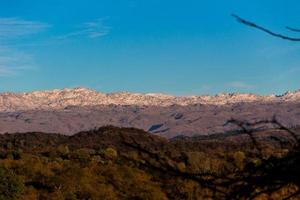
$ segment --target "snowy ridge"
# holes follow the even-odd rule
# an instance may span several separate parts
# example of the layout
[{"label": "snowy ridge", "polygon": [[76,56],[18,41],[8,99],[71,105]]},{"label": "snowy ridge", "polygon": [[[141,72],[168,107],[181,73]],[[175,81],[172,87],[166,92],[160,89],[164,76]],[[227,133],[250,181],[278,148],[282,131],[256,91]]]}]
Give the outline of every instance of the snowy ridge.
[{"label": "snowy ridge", "polygon": [[125,105],[148,106],[163,106],[180,105],[185,106],[194,104],[217,105],[234,104],[244,102],[295,102],[300,100],[300,90],[293,92],[286,92],[285,94],[277,96],[273,95],[267,96],[261,96],[253,94],[229,93],[223,93],[213,96],[192,96],[178,97],[169,95],[152,93],[147,94],[123,92],[115,93],[102,93],[86,88],[76,88],[72,89],[53,90],[43,91],[36,91],[28,93],[0,93],[0,111],[2,112],[24,110],[42,110],[63,109],[68,106],[86,106],[109,105]]}]

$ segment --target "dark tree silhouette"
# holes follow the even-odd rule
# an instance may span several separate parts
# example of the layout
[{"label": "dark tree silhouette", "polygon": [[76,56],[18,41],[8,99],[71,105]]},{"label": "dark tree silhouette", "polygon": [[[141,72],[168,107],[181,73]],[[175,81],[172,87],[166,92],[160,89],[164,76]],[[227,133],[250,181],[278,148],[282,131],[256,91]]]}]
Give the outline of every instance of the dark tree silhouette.
[{"label": "dark tree silhouette", "polygon": [[[256,122],[259,123],[273,124],[278,128],[287,132],[291,135],[294,141],[294,147],[287,155],[280,159],[272,158],[265,160],[262,159],[262,164],[255,168],[249,169],[241,173],[241,175],[245,175],[250,173],[250,175],[245,176],[244,180],[247,184],[237,188],[234,192],[235,196],[239,195],[239,197],[248,197],[249,199],[253,199],[258,195],[264,193],[271,193],[277,191],[286,186],[291,185],[295,185],[297,189],[288,196],[281,199],[299,198],[300,192],[299,188],[300,186],[300,141],[297,133],[279,123],[274,116],[273,120],[267,121]],[[249,27],[257,29],[266,33],[272,36],[282,39],[294,42],[299,42],[300,38],[292,37],[274,32],[264,27],[240,17],[238,15],[232,14],[233,17],[240,23]],[[228,122],[236,125],[240,128],[246,133],[250,136],[254,144],[261,153],[261,150],[253,134],[254,132],[248,129],[250,127],[256,125],[256,123],[253,124],[232,119]],[[287,26],[286,29],[290,31],[300,33],[300,29]]]},{"label": "dark tree silhouette", "polygon": [[[156,152],[145,147],[137,142],[133,137],[129,140],[123,140],[124,144],[134,149],[143,154],[147,155],[148,160],[146,159],[139,164],[151,169],[171,176],[194,181],[198,183],[202,187],[208,188],[213,191],[214,199],[255,199],[261,195],[266,194],[270,196],[274,193],[291,186],[296,186],[278,198],[283,199],[298,199],[300,194],[300,144],[299,133],[283,124],[275,116],[271,119],[263,120],[253,122],[249,122],[236,119],[230,119],[223,126],[232,125],[237,127],[241,134],[248,135],[256,152],[256,156],[259,160],[259,164],[248,163],[241,171],[237,168],[229,170],[222,174],[218,173],[206,172],[195,173],[183,170],[173,164],[177,162],[166,155],[162,155],[160,151]],[[282,157],[271,156],[266,159],[263,154],[263,147],[257,138],[258,134],[261,129],[257,129],[257,126],[266,126],[275,131],[281,130],[289,134],[290,141],[289,142],[292,146],[289,152]],[[295,42],[299,42],[300,38],[291,37],[274,32],[264,27],[242,18],[237,15],[231,14],[241,24],[257,29],[277,38]],[[300,33],[300,29],[286,27],[287,30]],[[278,140],[279,143],[283,142]]]},{"label": "dark tree silhouette", "polygon": [[[242,129],[245,134],[249,135],[252,141],[254,146],[259,152],[259,157],[261,164],[257,166],[248,166],[243,170],[236,173],[236,178],[233,183],[235,185],[229,198],[238,199],[253,199],[258,196],[262,194],[271,194],[283,188],[288,186],[293,185],[297,186],[297,189],[289,194],[289,196],[281,197],[281,199],[289,199],[298,196],[300,192],[299,188],[300,184],[300,143],[298,135],[296,132],[289,128],[288,128],[278,121],[275,116],[270,120],[264,120],[252,123],[242,121],[238,120],[232,119],[227,122],[229,124],[233,124]],[[290,134],[293,141],[293,147],[287,155],[281,158],[271,157],[265,160],[262,155],[262,150],[259,145],[256,139],[255,134],[256,130],[251,127],[259,125],[260,124],[269,124],[274,125],[275,129],[283,130]]]}]

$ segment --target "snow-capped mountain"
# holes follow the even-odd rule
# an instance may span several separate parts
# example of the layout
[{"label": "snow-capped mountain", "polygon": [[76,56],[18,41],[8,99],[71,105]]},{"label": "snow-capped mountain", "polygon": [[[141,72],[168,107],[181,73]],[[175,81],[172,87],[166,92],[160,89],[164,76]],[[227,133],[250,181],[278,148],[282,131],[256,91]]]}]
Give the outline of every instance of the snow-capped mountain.
[{"label": "snow-capped mountain", "polygon": [[235,93],[227,94],[220,94],[213,96],[193,96],[179,97],[162,94],[145,94],[124,92],[107,94],[84,88],[77,88],[73,89],[69,89],[46,91],[38,91],[27,93],[4,93],[0,94],[0,133],[31,132],[36,132],[59,133],[71,135],[80,131],[89,130],[99,126],[111,125],[123,127],[133,127],[143,129],[152,133],[170,138],[180,135],[190,136],[217,133],[221,133],[237,129],[235,126],[224,126],[229,119],[233,118],[248,121],[254,121],[264,119],[269,119],[275,116],[282,123],[289,127],[300,127],[300,91],[288,92],[282,95],[258,96],[260,95]]},{"label": "snow-capped mountain", "polygon": [[0,93],[0,111],[37,110],[42,110],[63,109],[68,106],[87,106],[110,105],[125,105],[148,106],[163,106],[178,105],[185,106],[194,104],[217,105],[233,104],[243,102],[281,102],[300,101],[300,91],[290,92],[286,92],[285,94],[277,96],[273,95],[267,96],[262,96],[251,94],[229,93],[231,94],[224,93],[213,96],[192,96],[178,97],[169,95],[152,93],[147,94],[123,92],[115,93],[107,93],[107,94],[84,88],[76,88],[72,89],[68,89],[45,91],[36,91],[28,93]]}]

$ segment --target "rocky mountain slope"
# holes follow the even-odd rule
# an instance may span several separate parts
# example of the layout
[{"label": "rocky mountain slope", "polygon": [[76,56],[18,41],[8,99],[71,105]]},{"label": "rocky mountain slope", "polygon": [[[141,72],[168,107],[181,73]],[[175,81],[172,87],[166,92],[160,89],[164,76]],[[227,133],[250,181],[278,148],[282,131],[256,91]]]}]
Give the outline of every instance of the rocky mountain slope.
[{"label": "rocky mountain slope", "polygon": [[203,135],[226,132],[238,128],[233,126],[224,126],[227,120],[233,118],[253,121],[271,118],[275,115],[283,123],[288,126],[300,126],[300,91],[292,92],[288,92],[280,96],[259,96],[251,94],[221,94],[214,96],[201,96],[177,97],[160,94],[113,93],[109,94],[99,93],[95,91],[83,88],[76,88],[70,89],[47,91],[41,91],[29,93],[4,93],[0,94],[0,133],[5,133],[37,131],[52,133],[74,134],[80,131],[88,130],[105,125],[111,125],[123,127],[133,127],[142,129],[169,138],[181,135],[191,136],[198,135]]}]

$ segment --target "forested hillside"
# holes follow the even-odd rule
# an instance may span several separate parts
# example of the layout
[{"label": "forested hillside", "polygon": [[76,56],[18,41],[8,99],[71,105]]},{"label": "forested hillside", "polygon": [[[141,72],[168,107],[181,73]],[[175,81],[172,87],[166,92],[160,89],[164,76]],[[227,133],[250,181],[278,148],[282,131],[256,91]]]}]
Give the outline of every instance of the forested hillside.
[{"label": "forested hillside", "polygon": [[294,165],[298,158],[290,161],[281,166],[281,161],[296,153],[292,138],[286,131],[281,129],[257,132],[254,140],[242,131],[219,135],[190,138],[186,137],[179,137],[169,140],[155,136],[141,130],[130,128],[119,128],[110,126],[86,132],[82,132],[72,136],[40,133],[12,134],[5,134],[0,136],[0,199],[6,200],[21,199],[69,199],[165,199],[246,199],[250,198],[263,199],[276,199],[288,196],[298,191],[298,182],[293,182],[297,175],[292,176],[285,170],[292,170],[289,165]]}]

